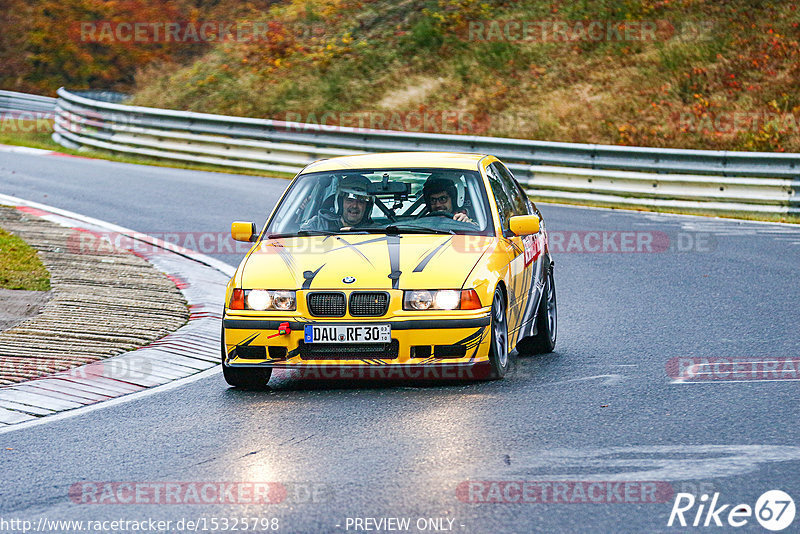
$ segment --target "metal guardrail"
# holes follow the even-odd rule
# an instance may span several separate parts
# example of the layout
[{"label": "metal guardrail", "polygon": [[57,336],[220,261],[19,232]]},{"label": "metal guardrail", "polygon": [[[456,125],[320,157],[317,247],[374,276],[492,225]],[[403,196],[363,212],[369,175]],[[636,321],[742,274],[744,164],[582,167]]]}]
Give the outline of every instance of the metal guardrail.
[{"label": "metal guardrail", "polygon": [[369,152],[428,150],[493,154],[505,161],[535,200],[720,212],[745,212],[769,214],[800,214],[800,154],[686,150],[547,142],[515,139],[362,129],[218,115],[123,105],[90,99],[63,89],[58,90],[54,139],[69,148],[88,147],[168,159],[295,174],[307,164],[321,158]]},{"label": "metal guardrail", "polygon": [[72,91],[73,94],[90,99],[113,103],[122,103],[131,96],[130,95],[114,91],[86,90],[79,91]]},{"label": "metal guardrail", "polygon": [[34,115],[37,117],[50,116],[55,113],[56,102],[56,98],[42,96],[16,92],[12,91],[0,90],[0,113],[5,115],[10,114],[24,118],[25,114]]}]

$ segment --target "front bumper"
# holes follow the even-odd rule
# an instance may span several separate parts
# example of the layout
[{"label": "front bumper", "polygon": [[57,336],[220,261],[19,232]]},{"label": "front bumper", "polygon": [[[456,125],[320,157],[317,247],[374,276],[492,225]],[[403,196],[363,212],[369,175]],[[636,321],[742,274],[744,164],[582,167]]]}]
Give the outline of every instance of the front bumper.
[{"label": "front bumper", "polygon": [[[249,367],[351,369],[354,373],[363,368],[394,366],[409,369],[435,367],[467,367],[488,361],[490,341],[490,318],[488,309],[469,316],[358,320],[312,320],[301,318],[288,319],[225,315],[223,322],[223,347],[225,364],[232,367]],[[346,324],[352,325],[391,324],[391,344],[376,344],[304,343],[304,327],[308,324]],[[288,334],[279,335],[279,326],[287,321],[291,330]]]}]

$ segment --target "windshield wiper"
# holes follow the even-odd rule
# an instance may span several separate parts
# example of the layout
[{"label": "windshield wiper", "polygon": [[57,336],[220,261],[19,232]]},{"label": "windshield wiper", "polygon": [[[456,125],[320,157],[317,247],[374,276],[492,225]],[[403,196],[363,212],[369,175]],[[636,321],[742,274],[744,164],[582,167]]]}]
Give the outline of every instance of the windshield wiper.
[{"label": "windshield wiper", "polygon": [[384,228],[373,228],[350,227],[346,227],[341,229],[339,233],[369,234],[378,233],[382,234],[387,232],[385,232]]},{"label": "windshield wiper", "polygon": [[294,233],[270,234],[266,235],[266,239],[308,236],[327,236],[345,233],[354,234],[399,234],[403,233],[424,234],[433,234],[456,235],[455,231],[407,225],[389,225],[385,227],[368,227],[364,228],[358,227],[345,227],[338,231],[310,230],[300,230]]},{"label": "windshield wiper", "polygon": [[437,234],[454,235],[457,233],[453,230],[435,229],[431,228],[407,225],[389,225],[384,228],[384,233],[396,234],[401,233],[430,234]]},{"label": "windshield wiper", "polygon": [[267,239],[306,236],[329,235],[334,235],[339,232],[326,231],[322,230],[301,230],[292,233],[274,234],[268,234],[266,237]]},{"label": "windshield wiper", "polygon": [[354,234],[362,234],[373,233],[374,229],[355,227],[344,227],[335,233],[339,234],[343,233]]}]

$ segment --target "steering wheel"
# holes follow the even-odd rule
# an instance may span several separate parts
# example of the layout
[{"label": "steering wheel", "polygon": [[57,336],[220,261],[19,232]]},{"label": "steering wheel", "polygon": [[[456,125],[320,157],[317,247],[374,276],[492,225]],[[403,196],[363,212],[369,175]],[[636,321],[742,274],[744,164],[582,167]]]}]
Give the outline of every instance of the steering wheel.
[{"label": "steering wheel", "polygon": [[448,211],[439,210],[435,211],[430,211],[424,214],[423,217],[446,217],[450,219],[453,219],[454,215],[454,213]]}]

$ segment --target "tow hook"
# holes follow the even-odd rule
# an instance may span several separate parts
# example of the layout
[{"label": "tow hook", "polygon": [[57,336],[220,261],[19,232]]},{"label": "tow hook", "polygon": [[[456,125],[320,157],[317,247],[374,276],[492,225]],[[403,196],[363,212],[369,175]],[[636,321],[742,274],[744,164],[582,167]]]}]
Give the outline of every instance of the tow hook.
[{"label": "tow hook", "polygon": [[288,322],[281,322],[278,328],[278,332],[267,337],[266,339],[268,339],[282,335],[287,335],[291,333],[291,329]]}]

